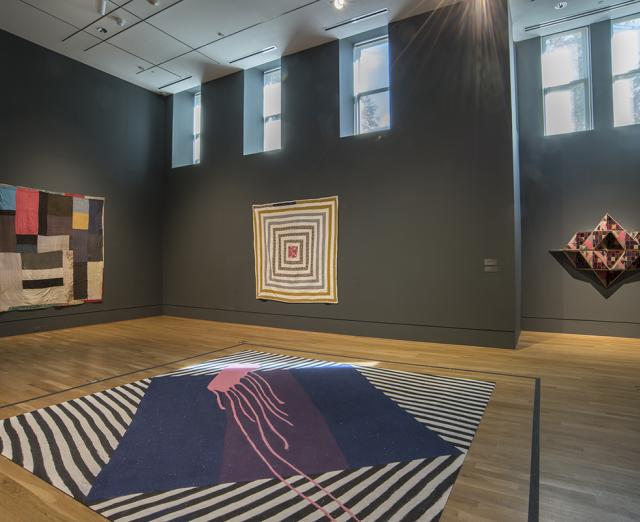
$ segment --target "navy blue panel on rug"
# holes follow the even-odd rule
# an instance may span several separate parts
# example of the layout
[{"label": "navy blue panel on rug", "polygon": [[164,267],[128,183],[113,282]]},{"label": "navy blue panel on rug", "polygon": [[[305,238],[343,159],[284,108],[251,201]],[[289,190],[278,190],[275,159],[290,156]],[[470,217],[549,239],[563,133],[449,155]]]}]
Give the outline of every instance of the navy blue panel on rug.
[{"label": "navy blue panel on rug", "polygon": [[353,367],[338,367],[295,369],[289,370],[305,390],[328,424],[341,450],[351,467],[361,467],[448,455],[459,455],[460,451],[428,428],[420,423],[374,386]]},{"label": "navy blue panel on rug", "polygon": [[206,389],[212,376],[165,377],[153,378],[133,420],[111,458],[98,476],[87,498],[87,502],[92,503],[105,499],[133,493],[165,491],[184,487],[209,485],[216,482],[221,464],[226,420],[225,412],[219,410],[213,394]]}]

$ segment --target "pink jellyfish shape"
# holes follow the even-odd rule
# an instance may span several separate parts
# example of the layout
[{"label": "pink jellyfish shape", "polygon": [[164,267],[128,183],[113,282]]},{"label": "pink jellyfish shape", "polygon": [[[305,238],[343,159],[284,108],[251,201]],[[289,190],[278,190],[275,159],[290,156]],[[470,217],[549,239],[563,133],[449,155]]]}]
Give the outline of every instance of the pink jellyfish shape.
[{"label": "pink jellyfish shape", "polygon": [[[246,364],[242,365],[230,365],[218,373],[206,388],[215,394],[218,406],[222,410],[226,410],[224,403],[225,397],[231,410],[231,415],[249,445],[274,476],[299,496],[318,509],[331,521],[336,521],[329,512],[286,480],[274,467],[270,459],[274,458],[305,478],[339,505],[343,511],[355,520],[360,521],[346,506],[316,481],[310,477],[275,450],[265,435],[265,427],[282,442],[284,450],[289,450],[289,443],[273,424],[279,421],[293,428],[293,424],[288,419],[289,415],[281,408],[285,403],[276,395],[268,381],[256,372],[260,365]],[[246,419],[257,426],[261,439],[255,442],[246,430],[242,419]],[[262,443],[263,449],[258,446]]]}]

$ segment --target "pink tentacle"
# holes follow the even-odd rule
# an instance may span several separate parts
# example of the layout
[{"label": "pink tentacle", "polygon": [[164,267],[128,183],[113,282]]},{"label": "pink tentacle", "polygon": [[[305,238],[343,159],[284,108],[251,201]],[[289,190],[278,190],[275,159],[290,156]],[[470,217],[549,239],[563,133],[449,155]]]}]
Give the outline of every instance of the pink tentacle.
[{"label": "pink tentacle", "polygon": [[[289,443],[285,437],[275,428],[269,419],[260,400],[247,386],[242,383],[239,383],[239,387],[243,387],[256,402],[258,405],[267,424],[271,430],[276,436],[282,440],[285,450],[289,450]],[[254,413],[254,417],[260,426],[260,422],[255,413],[251,404],[248,400],[244,395],[240,394],[241,397],[246,401],[248,406]]]},{"label": "pink tentacle", "polygon": [[221,400],[219,393],[217,391],[213,390],[213,392],[215,395],[217,402],[218,406],[221,410],[225,410],[225,408],[222,403]]},{"label": "pink tentacle", "polygon": [[262,376],[257,373],[253,372],[253,376],[258,379],[264,383],[274,398],[280,405],[284,405],[286,403],[283,401],[276,395],[271,386]]},{"label": "pink tentacle", "polygon": [[[359,522],[360,521],[351,510],[326,489],[321,485],[275,451],[267,439],[264,432],[262,425],[258,416],[252,405],[247,400],[247,404],[257,422],[257,426],[263,442],[271,454],[298,474],[304,477],[338,504],[344,512],[348,514],[355,520]],[[300,495],[304,498],[315,505],[316,505],[311,499],[303,495]],[[330,519],[334,520],[331,516],[327,514]]]},{"label": "pink tentacle", "polygon": [[238,399],[238,405],[239,405],[242,412],[247,418],[250,422],[255,423],[255,420],[251,417],[248,414],[244,408],[244,407],[241,400],[240,401],[239,393],[233,389],[230,389],[229,392],[231,394],[236,398]]},{"label": "pink tentacle", "polygon": [[247,378],[262,394],[271,406],[281,414],[288,417],[288,414],[277,406],[269,396],[269,394],[265,391],[260,382],[255,379],[251,374],[247,374]]},{"label": "pink tentacle", "polygon": [[[309,497],[308,497],[294,486],[285,480],[275,469],[261,452],[250,437],[238,417],[233,400],[230,400],[231,410],[236,423],[251,447],[258,456],[265,464],[271,472],[276,477],[299,496],[308,502],[319,510],[328,518],[333,522],[336,520],[331,516],[329,512]],[[263,439],[268,446],[261,429],[260,429]],[[259,419],[258,421],[258,426],[260,426]]]},{"label": "pink tentacle", "polygon": [[[278,407],[274,408],[270,403],[270,400],[262,393],[260,388],[252,381],[247,381],[250,386],[254,389],[258,397],[262,398],[262,402],[271,413],[276,417],[290,426],[293,427],[293,423],[292,423],[277,412],[281,411]],[[289,415],[283,412],[285,415]]]}]

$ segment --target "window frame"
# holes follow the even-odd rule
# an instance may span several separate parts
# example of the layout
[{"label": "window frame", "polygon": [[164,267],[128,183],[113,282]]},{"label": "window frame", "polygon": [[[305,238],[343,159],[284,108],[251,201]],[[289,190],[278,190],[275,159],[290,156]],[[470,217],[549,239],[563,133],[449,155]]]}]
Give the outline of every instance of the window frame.
[{"label": "window frame", "polygon": [[[201,91],[194,92],[193,103],[193,156],[193,164],[199,164],[201,161],[201,133],[202,111],[202,106]],[[198,118],[198,122],[196,119],[196,108],[199,108]],[[197,131],[196,130],[196,121],[197,121]]]},{"label": "window frame", "polygon": [[612,81],[611,85],[612,89],[612,99],[614,114],[614,118],[613,122],[614,128],[628,127],[634,125],[640,125],[640,119],[634,123],[616,124],[615,119],[615,103],[614,90],[613,88],[616,82],[620,80],[635,78],[640,78],[640,63],[637,68],[622,74],[614,74],[613,69],[613,48],[614,26],[617,22],[623,22],[633,20],[640,20],[640,12],[632,15],[622,17],[611,20],[610,28],[611,32],[611,67]]},{"label": "window frame", "polygon": [[265,69],[262,73],[263,82],[262,87],[263,109],[262,114],[263,144],[263,151],[266,152],[274,150],[280,150],[282,147],[282,136],[280,136],[280,147],[272,149],[267,149],[265,145],[266,143],[266,131],[267,123],[274,121],[278,121],[282,122],[282,105],[280,108],[280,112],[276,114],[265,116],[264,104],[265,94],[265,78],[267,75],[276,71],[280,71],[280,96],[282,99],[282,66],[279,65],[266,70]]},{"label": "window frame", "polygon": [[389,52],[389,38],[387,33],[383,35],[378,36],[354,43],[353,48],[352,66],[353,70],[353,100],[354,122],[354,135],[361,135],[385,131],[391,128],[390,124],[386,127],[364,132],[362,132],[360,125],[360,101],[363,97],[385,92],[389,93],[389,101],[390,99],[390,77],[387,87],[383,87],[366,91],[356,92],[356,84],[355,65],[357,61],[358,52],[363,48],[372,47],[383,41],[387,44],[387,52]]},{"label": "window frame", "polygon": [[[540,49],[541,53],[540,58],[541,76],[542,82],[542,61],[544,54],[544,48],[546,39],[574,33],[581,32],[585,35],[584,42],[586,77],[563,84],[550,87],[545,87],[543,82],[542,84],[543,127],[544,136],[547,137],[568,135],[593,130],[594,126],[593,105],[592,74],[591,51],[591,31],[589,26],[584,26],[578,28],[542,36],[540,39]],[[568,132],[551,134],[547,132],[547,121],[546,98],[548,93],[564,91],[570,90],[578,85],[584,85],[586,100],[585,113],[585,128]]]}]

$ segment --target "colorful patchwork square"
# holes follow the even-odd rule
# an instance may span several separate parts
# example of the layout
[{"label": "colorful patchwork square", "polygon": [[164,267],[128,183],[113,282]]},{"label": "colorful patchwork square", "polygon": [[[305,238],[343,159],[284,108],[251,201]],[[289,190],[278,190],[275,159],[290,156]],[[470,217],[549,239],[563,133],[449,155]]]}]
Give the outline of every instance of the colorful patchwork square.
[{"label": "colorful patchwork square", "polygon": [[288,302],[309,303],[317,302],[338,303],[337,285],[338,197],[326,198],[253,206],[253,222],[256,284],[256,298]]},{"label": "colorful patchwork square", "polygon": [[89,200],[83,198],[77,197],[73,197],[73,209],[72,228],[76,230],[89,230]]},{"label": "colorful patchwork square", "polygon": [[17,188],[16,193],[16,234],[27,235],[37,235],[39,228],[39,192],[36,190],[21,188]]},{"label": "colorful patchwork square", "polygon": [[45,236],[37,235],[37,251],[41,253],[54,251],[61,250],[70,250],[70,238],[68,235],[56,236]]},{"label": "colorful patchwork square", "polygon": [[38,235],[16,235],[16,248],[18,252],[23,253],[37,253],[38,251],[37,245],[38,241]]},{"label": "colorful patchwork square", "polygon": [[65,195],[49,193],[47,198],[46,213],[45,217],[46,221],[46,233],[42,235],[70,235],[72,229],[73,207],[73,197]]},{"label": "colorful patchwork square", "polygon": [[0,211],[0,252],[17,252],[17,236],[15,230],[15,211]]},{"label": "colorful patchwork square", "polygon": [[87,264],[87,301],[93,302],[97,302],[101,301],[103,292],[103,282],[104,264],[102,261],[98,262],[93,262],[89,261]]},{"label": "colorful patchwork square", "polygon": [[9,186],[0,186],[0,211],[16,211],[16,188]]},{"label": "colorful patchwork square", "polygon": [[22,305],[24,301],[23,290],[22,259],[20,253],[8,253],[2,252],[0,255],[0,310],[5,310]]},{"label": "colorful patchwork square", "polygon": [[3,258],[4,264],[14,266],[16,260],[20,268],[3,273],[4,282],[0,287],[0,312],[11,310],[73,305],[85,302],[98,302],[102,301],[104,260],[103,245],[103,220],[104,200],[76,195],[60,194],[19,187],[0,185],[0,253],[13,254]]}]

